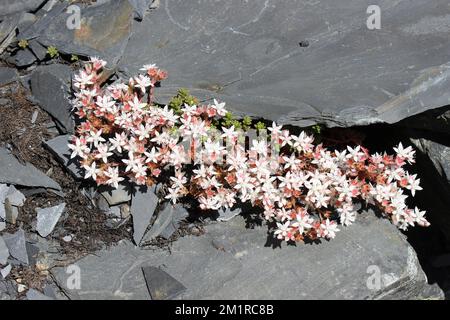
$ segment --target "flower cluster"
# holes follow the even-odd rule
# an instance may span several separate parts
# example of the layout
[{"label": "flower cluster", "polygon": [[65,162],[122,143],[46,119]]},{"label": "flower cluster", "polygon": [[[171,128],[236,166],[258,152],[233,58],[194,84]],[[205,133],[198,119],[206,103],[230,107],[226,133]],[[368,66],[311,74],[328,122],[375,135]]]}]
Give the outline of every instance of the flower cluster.
[{"label": "flower cluster", "polygon": [[128,180],[139,185],[152,185],[158,181],[167,183],[166,199],[174,203],[189,196],[197,200],[201,209],[214,210],[231,208],[237,204],[247,202],[262,209],[264,217],[274,228],[274,235],[279,239],[287,241],[300,241],[305,239],[334,238],[340,227],[351,225],[357,217],[356,203],[363,202],[377,208],[399,228],[406,230],[409,225],[429,226],[423,210],[407,208],[406,199],[420,189],[420,179],[405,170],[405,165],[414,163],[414,150],[410,147],[404,148],[401,143],[394,149],[395,155],[371,153],[362,146],[348,147],[344,150],[327,150],[321,145],[315,145],[312,137],[303,132],[296,135],[275,123],[268,129],[269,135],[260,134],[245,143],[245,133],[232,125],[222,126],[227,113],[225,104],[215,100],[212,104],[185,104],[177,110],[152,103],[154,87],[168,75],[154,65],[147,65],[140,69],[144,72],[126,82],[103,85],[102,73],[106,63],[93,57],[74,78],[75,97],[72,103],[79,122],[70,146],[73,158],[78,156],[85,171],[85,178],[92,178],[99,185],[110,185],[117,188],[120,182]]}]

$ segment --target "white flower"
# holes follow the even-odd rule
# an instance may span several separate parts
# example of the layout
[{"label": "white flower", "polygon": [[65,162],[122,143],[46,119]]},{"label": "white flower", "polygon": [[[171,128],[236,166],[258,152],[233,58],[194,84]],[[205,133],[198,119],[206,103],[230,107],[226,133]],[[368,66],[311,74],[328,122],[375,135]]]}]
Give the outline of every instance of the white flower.
[{"label": "white flower", "polygon": [[227,112],[227,110],[225,108],[225,104],[224,102],[220,103],[215,99],[213,101],[214,103],[215,104],[211,106],[216,109],[217,114],[220,116],[224,116]]},{"label": "white flower", "polygon": [[105,163],[108,163],[107,158],[113,154],[114,153],[108,152],[109,147],[105,144],[98,144],[98,145],[97,149],[98,153],[95,157],[95,158],[100,159]]},{"label": "white flower", "polygon": [[105,139],[101,136],[103,132],[102,133],[102,129],[99,130],[95,132],[93,131],[90,132],[90,136],[88,137],[86,141],[92,143],[93,143],[94,147],[98,147],[99,143],[104,142],[105,142]]},{"label": "white flower", "polygon": [[330,239],[335,238],[336,234],[336,232],[340,231],[337,227],[337,225],[335,221],[331,221],[328,219],[326,219],[324,223],[323,221],[320,226],[321,236]]},{"label": "white flower", "polygon": [[85,143],[84,139],[79,138],[75,138],[74,144],[69,144],[68,147],[73,151],[71,155],[71,159],[76,157],[77,156],[81,157],[82,158],[86,158],[86,154],[90,152],[90,150]]},{"label": "white flower", "polygon": [[84,170],[85,168],[86,173],[84,178],[87,179],[90,177],[95,180],[97,179],[97,174],[101,172],[101,170],[96,167],[96,163],[97,162],[93,161],[90,166],[86,165],[83,166]]},{"label": "white flower", "polygon": [[113,186],[117,189],[118,187],[118,183],[124,180],[124,178],[120,177],[119,176],[118,167],[109,167],[105,174],[105,175],[110,178],[105,182]]},{"label": "white flower", "polygon": [[415,196],[415,192],[418,191],[423,190],[423,189],[420,185],[420,179],[415,179],[417,175],[415,174],[413,175],[408,175],[408,184],[406,187],[406,189],[410,190],[413,197]]}]

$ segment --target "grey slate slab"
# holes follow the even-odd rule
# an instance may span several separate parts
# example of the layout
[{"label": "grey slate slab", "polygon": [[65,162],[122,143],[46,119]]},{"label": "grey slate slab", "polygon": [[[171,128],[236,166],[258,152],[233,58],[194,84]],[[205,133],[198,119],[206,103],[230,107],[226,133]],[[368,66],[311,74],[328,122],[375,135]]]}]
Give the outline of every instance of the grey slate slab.
[{"label": "grey slate slab", "polygon": [[[379,1],[323,0],[319,2],[259,0],[244,2],[240,0],[208,1],[161,0],[159,6],[136,25],[119,66],[129,75],[134,73],[145,63],[155,63],[168,71],[169,77],[162,86],[172,88],[186,87],[206,99],[215,97],[226,102],[230,108],[238,113],[296,125],[305,126],[320,122],[332,126],[347,126],[380,122],[392,123],[426,110],[443,106],[450,103],[450,28],[448,24],[450,13],[447,0],[435,0],[432,5],[420,0]],[[380,30],[369,30],[366,25],[368,5],[380,5],[382,26]],[[307,48],[298,44],[309,41]]]},{"label": "grey slate slab", "polygon": [[24,165],[19,162],[7,149],[0,147],[0,169],[0,183],[4,183],[23,186],[34,187],[43,187],[57,190],[61,190],[61,187],[56,182],[40,171],[32,165],[28,163]]},{"label": "grey slate slab", "polygon": [[56,120],[58,127],[64,132],[73,132],[74,125],[71,113],[71,107],[69,99],[72,70],[68,65],[53,64],[46,66],[39,66],[33,73],[30,80],[32,95],[35,101]]},{"label": "grey slate slab", "polygon": [[133,238],[135,243],[139,245],[149,224],[154,213],[158,202],[158,198],[155,194],[152,188],[147,188],[143,190],[138,189],[133,196],[130,211],[133,218]]},{"label": "grey slate slab", "polygon": [[18,75],[15,69],[7,67],[0,67],[0,86],[2,86],[8,84],[17,80],[18,79]]},{"label": "grey slate slab", "polygon": [[37,215],[37,224],[36,229],[39,234],[43,237],[47,237],[51,233],[58,222],[66,206],[65,202],[58,205],[53,207],[51,207],[42,209],[38,208],[36,209]]},{"label": "grey slate slab", "polygon": [[26,247],[26,243],[25,234],[23,229],[19,229],[16,233],[12,234],[6,234],[2,236],[7,246],[12,257],[27,265],[29,264],[28,256]]},{"label": "grey slate slab", "polygon": [[[295,246],[282,244],[281,248],[267,245],[267,230],[265,226],[247,229],[243,217],[237,217],[229,222],[212,224],[206,227],[206,233],[201,236],[186,236],[173,243],[170,251],[161,249],[141,250],[126,240],[111,248],[103,250],[77,261],[83,276],[81,290],[69,290],[66,285],[69,276],[64,268],[53,268],[52,272],[58,283],[72,299],[150,299],[141,267],[152,266],[160,268],[180,281],[188,289],[176,299],[413,299],[430,298],[427,292],[428,284],[414,251],[400,232],[388,221],[377,218],[374,214],[365,213],[357,217],[357,223],[340,232],[334,240],[318,244],[299,244]],[[381,280],[379,289],[370,289],[367,285],[369,266],[379,267]],[[215,247],[222,239],[227,239],[227,251]],[[442,292],[437,296],[442,298]]]},{"label": "grey slate slab", "polygon": [[55,138],[45,142],[44,144],[56,157],[58,161],[64,165],[75,178],[79,179],[84,177],[83,170],[80,165],[77,159],[71,159],[70,157],[72,152],[68,146],[70,138],[70,135],[63,135],[55,137]]},{"label": "grey slate slab", "polygon": [[[51,17],[42,22],[40,28],[43,31],[34,34],[38,34],[38,41],[45,46],[56,46],[60,52],[68,54],[74,54],[84,56],[98,56],[108,60],[113,66],[120,58],[130,36],[134,10],[128,0],[118,0],[116,1],[109,1],[93,6],[82,6],[81,15],[83,18],[81,22],[81,29],[70,29],[65,26],[70,14],[56,6],[48,13]],[[59,10],[57,15],[51,13],[56,10]],[[30,36],[34,33],[30,32]]]},{"label": "grey slate slab", "polygon": [[2,265],[6,265],[7,260],[9,256],[9,250],[2,236],[0,236],[0,264]]},{"label": "grey slate slab", "polygon": [[0,15],[5,15],[21,11],[33,11],[38,9],[40,5],[44,3],[46,1],[44,0],[2,0],[0,3]]},{"label": "grey slate slab", "polygon": [[47,296],[40,292],[34,289],[29,289],[26,294],[27,299],[30,300],[54,300],[54,298]]},{"label": "grey slate slab", "polygon": [[143,267],[142,269],[149,292],[151,296],[152,300],[171,300],[183,293],[186,289],[183,284],[166,272],[160,269],[155,267],[150,266],[148,267]]}]

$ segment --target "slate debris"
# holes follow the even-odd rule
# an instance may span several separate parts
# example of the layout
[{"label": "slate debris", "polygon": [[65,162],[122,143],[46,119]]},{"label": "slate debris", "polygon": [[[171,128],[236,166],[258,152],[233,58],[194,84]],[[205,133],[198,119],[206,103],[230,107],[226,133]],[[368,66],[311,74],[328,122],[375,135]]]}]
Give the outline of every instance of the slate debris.
[{"label": "slate debris", "polygon": [[2,236],[0,236],[0,264],[2,265],[6,265],[9,255],[9,250]]},{"label": "slate debris", "polygon": [[4,183],[22,186],[33,187],[43,187],[61,191],[61,187],[53,180],[29,163],[25,164],[22,164],[5,148],[0,147],[0,169],[0,183]]},{"label": "slate debris", "polygon": [[28,300],[54,300],[54,298],[48,296],[32,288],[27,291],[26,296]]},{"label": "slate debris", "polygon": [[66,206],[65,202],[58,205],[53,207],[51,207],[42,209],[38,208],[36,209],[37,215],[37,223],[36,230],[43,238],[47,237],[51,233],[58,222]]},{"label": "slate debris", "polygon": [[104,198],[110,206],[113,206],[130,201],[132,198],[133,187],[129,184],[119,184],[119,188],[115,189],[111,187],[101,187],[97,190],[101,193],[99,194],[104,197]]},{"label": "slate debris", "polygon": [[12,68],[6,67],[0,67],[0,87],[6,85],[15,81],[18,80],[18,74],[16,70]]},{"label": "slate debris", "polygon": [[59,129],[64,133],[73,133],[74,125],[73,119],[71,115],[71,107],[69,99],[72,70],[69,65],[53,64],[52,65],[40,66],[33,72],[30,79],[32,95],[34,100],[38,104],[54,118]]},{"label": "slate debris", "polygon": [[25,233],[23,229],[19,229],[16,233],[12,234],[6,234],[2,236],[9,250],[11,256],[16,259],[23,264],[28,265],[29,263],[28,255],[26,245]]},{"label": "slate debris", "polygon": [[136,245],[139,245],[152,218],[156,208],[158,204],[158,198],[154,192],[154,188],[145,188],[143,189],[139,188],[133,196],[130,211],[133,218],[133,238]]},{"label": "slate debris", "polygon": [[180,225],[180,222],[187,218],[189,215],[188,211],[182,206],[180,205],[175,205],[174,208],[175,212],[172,218],[172,220],[168,225],[159,235],[165,239],[169,239],[178,229]]},{"label": "slate debris", "polygon": [[221,221],[225,222],[231,220],[242,212],[242,209],[238,207],[229,209],[231,208],[224,209],[222,208],[218,210],[219,214],[219,216],[217,219],[217,221]]},{"label": "slate debris", "polygon": [[144,275],[148,290],[151,296],[152,300],[171,300],[177,297],[181,294],[186,291],[186,287],[180,282],[164,271],[159,268],[151,266],[146,267],[142,267],[142,271]]},{"label": "slate debris", "polygon": [[166,202],[162,206],[160,210],[158,211],[158,215],[156,219],[153,224],[145,235],[143,239],[144,242],[150,241],[161,235],[168,227],[169,229],[167,232],[166,237],[172,230],[174,233],[173,226],[169,226],[173,223],[177,211],[177,207],[171,204]]},{"label": "slate debris", "polygon": [[22,11],[34,11],[38,9],[46,0],[2,0],[0,3],[0,11],[1,15],[6,15],[17,12]]}]

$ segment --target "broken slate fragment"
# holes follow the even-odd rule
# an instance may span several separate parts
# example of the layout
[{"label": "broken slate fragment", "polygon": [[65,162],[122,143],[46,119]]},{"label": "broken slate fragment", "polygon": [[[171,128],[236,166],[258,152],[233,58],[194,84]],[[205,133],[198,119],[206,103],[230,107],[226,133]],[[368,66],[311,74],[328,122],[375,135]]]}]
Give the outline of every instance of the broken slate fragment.
[{"label": "broken slate fragment", "polygon": [[16,66],[20,68],[27,67],[33,64],[37,59],[35,55],[27,48],[20,50],[13,56],[9,59],[8,60]]},{"label": "broken slate fragment", "polygon": [[44,144],[56,157],[58,161],[64,165],[75,178],[79,179],[83,178],[83,169],[81,168],[77,159],[71,159],[70,157],[72,152],[70,150],[68,146],[70,138],[70,135],[62,135],[55,138],[45,142]]},{"label": "broken slate fragment", "polygon": [[9,250],[2,236],[0,236],[0,263],[1,265],[5,265],[9,256]]},{"label": "broken slate fragment", "polygon": [[175,205],[173,206],[174,212],[174,216],[173,214],[172,220],[165,229],[161,232],[160,236],[164,238],[164,239],[168,239],[176,232],[179,227],[180,222],[189,216],[188,212],[183,206],[179,205]]},{"label": "broken slate fragment", "polygon": [[140,21],[141,20],[143,19],[146,13],[150,8],[151,4],[152,4],[153,0],[129,0],[130,4],[133,6],[135,15],[135,19]]},{"label": "broken slate fragment", "polygon": [[171,229],[169,226],[173,221],[176,211],[176,207],[169,203],[165,203],[161,210],[159,210],[158,215],[155,221],[148,232],[145,234],[144,241],[149,241],[161,235],[168,227]]},{"label": "broken slate fragment", "polygon": [[60,190],[62,189],[56,182],[40,171],[32,165],[28,163],[24,165],[19,162],[7,149],[0,147],[0,183],[4,183],[32,187],[42,187]]},{"label": "broken slate fragment", "polygon": [[6,67],[0,67],[0,87],[4,85],[8,84],[17,80],[18,79],[18,75],[15,69]]},{"label": "broken slate fragment", "polygon": [[216,219],[219,221],[224,222],[228,221],[232,219],[241,213],[241,208],[237,208],[233,209],[227,208],[226,210],[222,209],[219,209],[219,217]]},{"label": "broken slate fragment", "polygon": [[145,190],[138,189],[132,199],[131,209],[131,213],[133,218],[133,238],[136,245],[139,245],[150,222],[155,210],[158,203],[158,199],[153,190],[153,188],[145,188]]},{"label": "broken slate fragment", "polygon": [[5,201],[4,208],[5,206],[5,214],[6,220],[8,223],[15,224],[19,214],[19,211],[17,207],[11,205],[8,199],[8,197]]},{"label": "broken slate fragment", "polygon": [[72,69],[68,65],[52,64],[53,65],[40,66],[34,71],[30,79],[32,95],[34,100],[38,104],[54,118],[59,129],[63,132],[73,132],[74,124],[71,115],[71,107],[69,99],[70,86]]},{"label": "broken slate fragment", "polygon": [[6,217],[6,212],[4,204],[9,188],[6,184],[0,184],[0,231],[4,230],[5,226],[6,227],[5,223]]},{"label": "broken slate fragment", "polygon": [[0,3],[0,11],[1,15],[5,15],[17,12],[26,11],[32,11],[36,10],[45,2],[47,1],[43,0],[2,0]]},{"label": "broken slate fragment", "polygon": [[[131,200],[131,196],[132,190],[131,186],[127,184],[119,184],[119,187],[116,189],[108,187],[104,187],[99,188],[100,193],[101,191],[101,196],[103,196],[106,200],[110,206],[112,206],[127,202]],[[103,191],[105,188],[108,190]]]},{"label": "broken slate fragment", "polygon": [[62,203],[53,207],[41,209],[36,209],[37,215],[37,225],[36,229],[39,234],[44,238],[48,236],[53,230],[60,218],[64,210],[66,205],[65,203]]},{"label": "broken slate fragment", "polygon": [[13,186],[10,186],[6,198],[12,206],[20,207],[24,204],[26,199],[23,193],[18,190]]},{"label": "broken slate fragment", "polygon": [[26,295],[27,299],[30,300],[55,300],[53,299],[55,298],[49,297],[40,292],[36,290],[31,288],[32,289],[29,289]]},{"label": "broken slate fragment", "polygon": [[148,267],[143,267],[142,270],[144,275],[148,290],[151,296],[152,300],[170,300],[175,298],[181,294],[186,291],[186,287],[181,283],[166,272],[160,269],[155,267],[150,266]]},{"label": "broken slate fragment", "polygon": [[5,278],[10,274],[12,267],[11,263],[10,265],[9,263],[8,265],[0,270],[0,273],[3,279],[7,279]]},{"label": "broken slate fragment", "polygon": [[12,234],[4,234],[3,238],[9,250],[11,256],[21,262],[27,265],[29,264],[28,255],[26,247],[26,243],[25,234],[23,229],[19,229],[16,233]]}]

